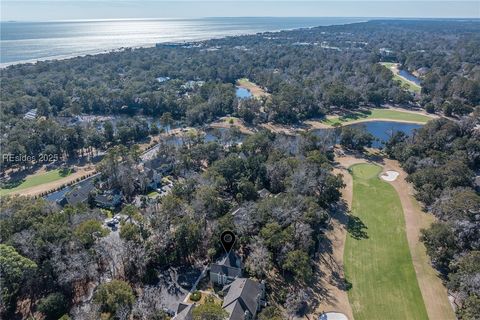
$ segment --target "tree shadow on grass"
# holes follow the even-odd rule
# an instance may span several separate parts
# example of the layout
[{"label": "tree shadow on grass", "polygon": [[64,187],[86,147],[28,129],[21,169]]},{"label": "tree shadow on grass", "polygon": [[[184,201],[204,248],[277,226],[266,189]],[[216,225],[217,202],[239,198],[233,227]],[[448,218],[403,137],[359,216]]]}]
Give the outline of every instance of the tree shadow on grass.
[{"label": "tree shadow on grass", "polygon": [[19,186],[24,182],[25,182],[25,179],[19,179],[21,180],[9,181],[4,183],[0,185],[1,188],[4,189],[13,189]]},{"label": "tree shadow on grass", "polygon": [[59,170],[59,176],[64,177],[68,176],[71,172],[72,170],[69,168],[63,168]]},{"label": "tree shadow on grass", "polygon": [[353,216],[349,216],[349,220],[347,226],[347,231],[351,236],[353,238],[357,240],[365,239],[369,239],[366,229],[369,229],[368,228],[362,221],[359,217]]},{"label": "tree shadow on grass", "polygon": [[340,120],[343,121],[348,121],[362,119],[367,118],[372,112],[368,110],[360,110],[358,111],[351,111],[346,113],[340,117]]}]

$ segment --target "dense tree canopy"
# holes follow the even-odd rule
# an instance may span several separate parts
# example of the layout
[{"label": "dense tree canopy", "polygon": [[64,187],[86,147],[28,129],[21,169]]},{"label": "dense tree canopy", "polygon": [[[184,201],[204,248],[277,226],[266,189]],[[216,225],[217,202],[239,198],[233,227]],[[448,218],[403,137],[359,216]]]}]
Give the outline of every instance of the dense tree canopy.
[{"label": "dense tree canopy", "polygon": [[433,264],[448,277],[447,286],[456,293],[458,307],[457,314],[461,319],[473,319],[479,315],[478,304],[480,290],[476,284],[479,273],[478,268],[478,252],[480,248],[480,195],[473,188],[474,175],[480,168],[480,132],[478,128],[480,118],[473,116],[457,122],[441,119],[432,121],[419,130],[410,139],[401,134],[394,135],[387,144],[386,150],[389,155],[399,160],[409,175],[408,179],[415,185],[417,199],[422,201],[426,208],[438,218],[429,229],[423,230],[422,237]]},{"label": "dense tree canopy", "polygon": [[[41,154],[52,154],[69,158],[100,151],[111,145],[131,143],[142,139],[149,133],[158,130],[157,122],[148,124],[142,116],[150,116],[168,129],[177,119],[193,125],[208,123],[220,116],[235,114],[252,123],[271,121],[282,123],[293,123],[333,112],[384,104],[416,104],[457,116],[469,113],[480,101],[480,78],[478,49],[480,42],[477,23],[469,21],[371,21],[366,23],[306,29],[211,40],[184,46],[158,46],[154,48],[129,50],[52,62],[42,62],[32,65],[17,65],[1,70],[1,130],[7,134],[1,137],[2,153],[34,156],[38,159]],[[421,75],[422,91],[420,96],[405,91],[393,79],[390,71],[377,63],[381,61],[395,61],[408,71],[427,70]],[[234,84],[236,80],[246,76],[272,95],[268,98],[240,101],[235,97]],[[77,115],[103,115],[115,117],[111,122],[98,123],[94,121],[72,122]],[[23,119],[24,114],[32,109],[36,109],[39,117],[35,120]],[[159,76],[171,78],[162,82],[155,80]],[[6,161],[5,166],[22,165]]]}]

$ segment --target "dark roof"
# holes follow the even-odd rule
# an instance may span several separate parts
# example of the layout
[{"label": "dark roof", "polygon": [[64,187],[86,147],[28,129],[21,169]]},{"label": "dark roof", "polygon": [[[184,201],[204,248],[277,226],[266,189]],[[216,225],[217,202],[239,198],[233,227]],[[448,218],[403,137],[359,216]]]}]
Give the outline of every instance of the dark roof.
[{"label": "dark roof", "polygon": [[180,303],[178,306],[177,312],[175,317],[173,318],[176,320],[191,320],[193,319],[192,314],[193,304],[190,304]]},{"label": "dark roof", "polygon": [[261,293],[261,285],[255,281],[245,278],[236,278],[229,286],[228,292],[224,299],[222,307],[230,314],[229,319],[243,319],[246,311],[248,311],[253,316],[257,313],[258,303],[257,303],[259,296]]},{"label": "dark roof", "polygon": [[154,169],[153,169],[146,167],[144,170],[146,175],[149,179],[153,179],[155,173]]},{"label": "dark roof", "polygon": [[258,191],[257,192],[260,197],[263,198],[271,196],[271,192],[268,190],[264,188]]},{"label": "dark roof", "polygon": [[121,194],[118,192],[114,192],[106,194],[107,193],[96,195],[94,199],[97,205],[105,207],[115,207],[121,203]]},{"label": "dark roof", "polygon": [[168,162],[165,158],[161,157],[157,157],[157,158],[149,160],[144,163],[144,167],[150,169],[156,169],[160,167],[162,165],[168,163]]},{"label": "dark roof", "polygon": [[229,267],[223,266],[216,264],[212,264],[211,267],[210,271],[211,273],[222,274],[226,275],[228,277],[238,277],[242,275],[242,270],[239,268]]},{"label": "dark roof", "polygon": [[240,268],[242,267],[241,261],[241,257],[232,250],[230,252],[222,257],[218,263],[224,266]]},{"label": "dark roof", "polygon": [[224,306],[224,310],[229,314],[229,319],[236,320],[237,320],[245,319],[245,312],[247,309],[245,305],[240,301],[242,300],[236,300],[236,301],[232,303],[225,307]]},{"label": "dark roof", "polygon": [[230,277],[236,277],[241,276],[242,272],[242,267],[241,258],[232,250],[227,254],[222,257],[218,262],[211,265],[210,273],[211,272],[220,274],[224,274]]},{"label": "dark roof", "polygon": [[93,179],[90,178],[81,182],[74,186],[72,190],[68,192],[65,196],[65,202],[71,205],[74,205],[85,202],[88,200],[89,193],[95,188],[94,184]]}]

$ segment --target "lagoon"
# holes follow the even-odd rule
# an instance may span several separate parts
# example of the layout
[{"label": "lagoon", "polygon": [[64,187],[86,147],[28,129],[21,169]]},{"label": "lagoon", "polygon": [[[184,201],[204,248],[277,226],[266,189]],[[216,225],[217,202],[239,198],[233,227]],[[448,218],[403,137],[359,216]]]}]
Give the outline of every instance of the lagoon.
[{"label": "lagoon", "polygon": [[402,77],[416,84],[416,85],[420,85],[421,84],[421,80],[416,77],[408,72],[408,71],[401,69],[403,70],[399,70],[398,75]]},{"label": "lagoon", "polygon": [[[419,124],[399,122],[389,121],[380,121],[369,121],[361,123],[357,123],[348,125],[347,126],[359,128],[365,128],[366,131],[373,135],[376,140],[372,143],[372,147],[377,148],[382,148],[386,142],[394,133],[399,132],[404,132],[406,135],[411,136],[414,134],[415,130],[420,128],[424,125]],[[333,144],[333,136],[332,134],[334,129],[317,129],[312,131],[317,135],[324,137],[331,135]],[[338,143],[339,141],[334,142]]]},{"label": "lagoon", "polygon": [[247,99],[251,97],[252,96],[251,92],[247,89],[241,87],[237,87],[236,90],[236,96],[241,99]]},{"label": "lagoon", "polygon": [[352,123],[351,127],[366,127],[364,128],[378,140],[371,145],[376,148],[382,148],[385,141],[387,141],[394,133],[399,132],[404,132],[406,135],[411,136],[413,135],[415,130],[423,127],[420,124],[406,123],[387,121],[371,121],[369,122],[353,124]]}]

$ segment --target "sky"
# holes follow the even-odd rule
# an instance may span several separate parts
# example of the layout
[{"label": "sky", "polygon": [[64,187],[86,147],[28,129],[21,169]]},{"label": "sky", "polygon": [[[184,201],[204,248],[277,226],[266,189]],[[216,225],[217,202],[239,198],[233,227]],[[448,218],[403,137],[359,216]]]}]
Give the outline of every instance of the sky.
[{"label": "sky", "polygon": [[246,1],[236,0],[212,0],[208,1],[198,0],[51,0],[1,0],[1,21],[41,21],[64,20],[117,19],[166,18],[236,17],[251,17],[255,16],[270,17],[381,17],[424,18],[480,18],[480,0],[455,1],[417,0],[376,0],[372,1],[358,0],[314,0],[300,1],[284,0],[278,1],[268,0]]}]

